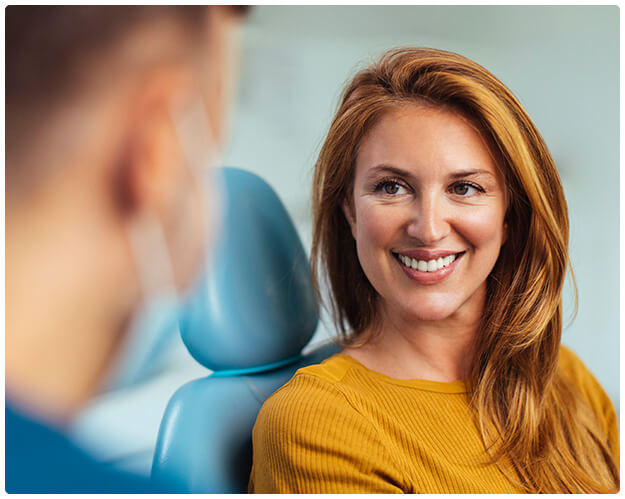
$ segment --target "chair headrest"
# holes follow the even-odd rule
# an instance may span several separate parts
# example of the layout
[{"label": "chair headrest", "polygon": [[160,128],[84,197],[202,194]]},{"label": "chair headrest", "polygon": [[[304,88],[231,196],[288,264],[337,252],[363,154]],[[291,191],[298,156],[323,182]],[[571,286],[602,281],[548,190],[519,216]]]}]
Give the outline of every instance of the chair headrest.
[{"label": "chair headrest", "polygon": [[272,188],[256,174],[236,168],[222,168],[224,201],[222,222],[218,245],[206,272],[201,276],[186,302],[180,324],[181,336],[191,355],[204,366],[214,371],[251,368],[276,363],[297,355],[312,337],[318,322],[318,315],[309,272],[308,259],[296,230],[285,208]]}]

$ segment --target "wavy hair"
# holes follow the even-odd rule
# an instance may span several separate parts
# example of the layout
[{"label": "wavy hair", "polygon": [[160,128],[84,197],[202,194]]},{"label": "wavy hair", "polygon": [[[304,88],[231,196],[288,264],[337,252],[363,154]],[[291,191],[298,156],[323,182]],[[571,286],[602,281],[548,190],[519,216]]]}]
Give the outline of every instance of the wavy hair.
[{"label": "wavy hair", "polygon": [[515,96],[496,77],[475,62],[452,52],[422,48],[401,48],[388,51],[378,62],[356,74],[345,90],[315,167],[313,189],[313,234],[311,270],[319,300],[323,281],[328,285],[330,310],[344,345],[365,341],[364,332],[374,330],[378,324],[377,293],[359,265],[355,242],[342,209],[343,202],[351,199],[356,156],[364,136],[390,108],[416,103],[452,110],[468,118],[481,132],[490,147],[503,176],[509,200],[506,215],[508,238],[487,281],[487,294],[472,365],[469,401],[492,463],[499,463],[502,458],[510,460],[518,476],[509,477],[529,492],[556,493],[617,492],[619,485],[618,464],[590,407],[558,368],[562,322],[562,289],[569,264],[567,207],[557,169],[544,140]]}]

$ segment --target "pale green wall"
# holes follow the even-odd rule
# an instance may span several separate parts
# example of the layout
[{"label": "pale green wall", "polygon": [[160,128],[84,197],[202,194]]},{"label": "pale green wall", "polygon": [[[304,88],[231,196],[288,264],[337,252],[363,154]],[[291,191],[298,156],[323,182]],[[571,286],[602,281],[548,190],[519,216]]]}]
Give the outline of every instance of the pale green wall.
[{"label": "pale green wall", "polygon": [[[223,163],[249,169],[264,176],[276,189],[295,220],[303,240],[309,247],[311,231],[309,205],[312,166],[345,83],[355,70],[392,46],[407,45],[429,46],[459,52],[488,68],[516,94],[543,134],[561,172],[570,209],[571,225],[571,257],[579,289],[579,310],[576,320],[564,331],[564,342],[573,348],[589,366],[619,408],[619,31],[618,8],[613,6],[453,6],[349,7],[255,6],[244,30],[242,77],[231,143]],[[565,316],[570,317],[572,300],[568,294],[565,300]],[[328,329],[321,327],[316,338],[328,336]]]}]

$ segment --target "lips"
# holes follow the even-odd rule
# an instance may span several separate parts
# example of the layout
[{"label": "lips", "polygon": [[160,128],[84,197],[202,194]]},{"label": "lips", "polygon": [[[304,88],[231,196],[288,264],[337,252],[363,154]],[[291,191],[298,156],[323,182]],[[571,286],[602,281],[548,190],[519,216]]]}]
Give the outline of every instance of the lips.
[{"label": "lips", "polygon": [[457,255],[465,252],[461,250],[457,251],[449,250],[420,250],[416,249],[414,250],[398,251],[393,253],[398,254],[419,260],[429,261],[433,259],[435,260],[442,257],[442,258],[453,255]]},{"label": "lips", "polygon": [[[453,272],[459,261],[465,253],[465,251],[458,252],[448,251],[434,251],[413,250],[399,253],[392,252],[394,256],[398,261],[402,269],[407,276],[416,281],[423,284],[431,284],[439,282],[443,280]],[[421,258],[416,258],[411,255],[419,256]]]},{"label": "lips", "polygon": [[434,272],[446,267],[452,263],[456,258],[456,254],[449,255],[444,257],[440,257],[437,259],[424,260],[412,258],[401,254],[397,254],[396,257],[401,263],[407,267],[423,272]]}]

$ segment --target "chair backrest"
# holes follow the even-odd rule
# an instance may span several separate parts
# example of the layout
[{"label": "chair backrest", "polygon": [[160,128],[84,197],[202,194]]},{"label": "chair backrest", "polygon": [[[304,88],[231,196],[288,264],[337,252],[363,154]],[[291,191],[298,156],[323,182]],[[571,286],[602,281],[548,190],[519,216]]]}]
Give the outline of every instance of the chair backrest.
[{"label": "chair backrest", "polygon": [[211,265],[199,280],[190,297],[180,327],[183,340],[193,358],[214,372],[209,376],[189,382],[176,391],[166,408],[159,432],[152,469],[152,479],[175,483],[181,492],[210,493],[246,493],[251,463],[251,433],[257,414],[264,401],[302,366],[320,362],[339,350],[335,344],[327,344],[306,355],[300,354],[316,330],[318,318],[306,254],[290,217],[274,191],[260,177],[241,169],[223,168],[225,200],[222,229],[219,245]]}]

